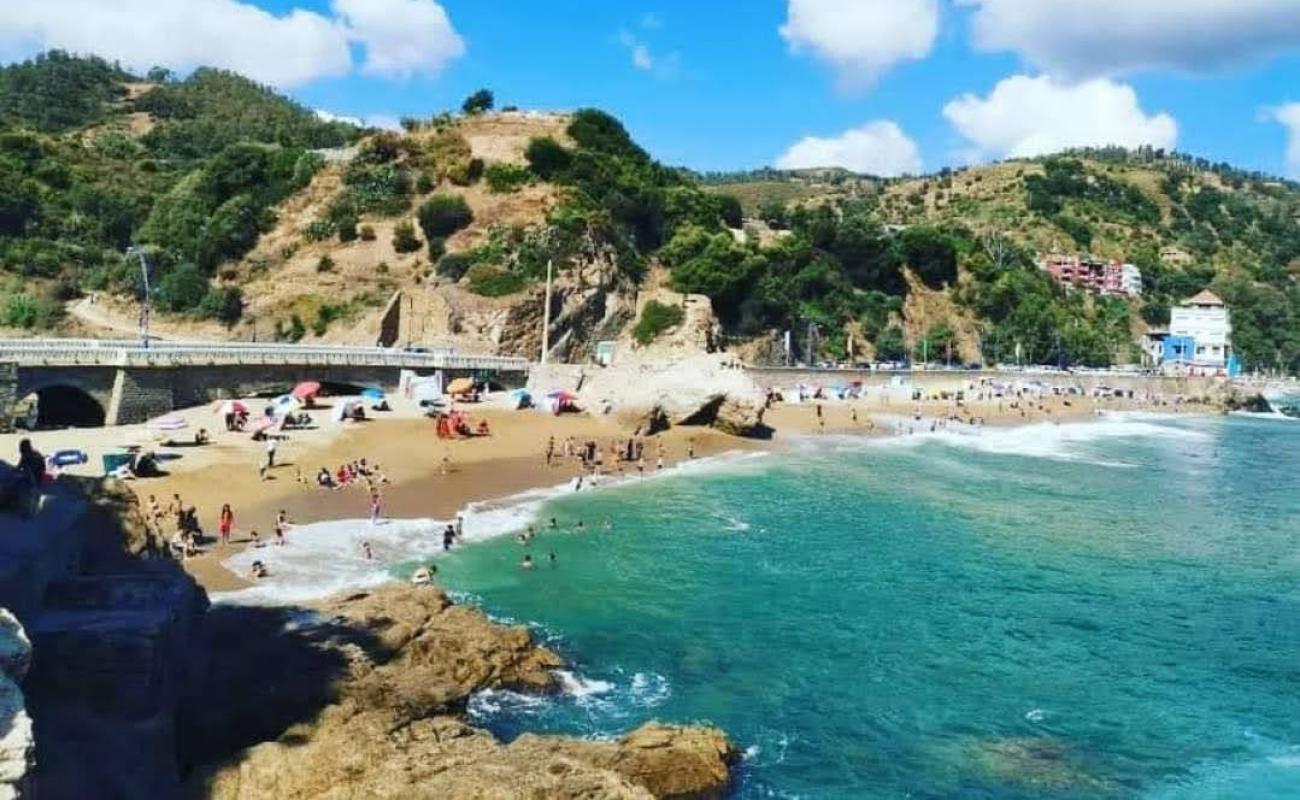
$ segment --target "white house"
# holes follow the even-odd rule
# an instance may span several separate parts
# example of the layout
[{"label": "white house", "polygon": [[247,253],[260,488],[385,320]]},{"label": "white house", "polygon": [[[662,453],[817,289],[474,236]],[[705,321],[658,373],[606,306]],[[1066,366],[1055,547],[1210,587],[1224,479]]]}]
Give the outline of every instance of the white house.
[{"label": "white house", "polygon": [[1169,328],[1169,339],[1183,341],[1190,339],[1192,364],[1200,366],[1226,367],[1231,351],[1231,328],[1230,313],[1223,300],[1208,290],[1204,290],[1195,296],[1172,309]]},{"label": "white house", "polygon": [[1125,263],[1121,265],[1120,280],[1120,292],[1124,295],[1130,297],[1138,297],[1142,292],[1142,273],[1138,267],[1129,263]]}]

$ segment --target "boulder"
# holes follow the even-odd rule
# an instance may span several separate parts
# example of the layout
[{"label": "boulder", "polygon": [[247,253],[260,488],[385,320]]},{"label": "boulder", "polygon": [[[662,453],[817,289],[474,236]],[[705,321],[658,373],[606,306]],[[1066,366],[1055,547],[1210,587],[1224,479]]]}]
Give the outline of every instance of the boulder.
[{"label": "boulder", "polygon": [[[650,724],[612,743],[526,734],[507,746],[489,733],[466,724],[461,715],[472,692],[488,688],[551,691],[557,687],[551,670],[562,664],[553,653],[534,644],[527,629],[496,625],[475,609],[456,606],[438,588],[393,584],[322,602],[313,621],[265,628],[282,641],[298,639],[308,645],[305,650],[336,664],[327,704],[281,730],[273,740],[255,744],[232,757],[225,753],[196,771],[189,787],[192,796],[244,800],[312,798],[627,798],[717,798],[727,787],[736,752],[721,731]],[[259,681],[277,686],[286,681],[317,681],[316,669],[280,656],[291,651],[276,650],[258,671]],[[224,712],[238,714],[248,684],[236,679],[231,686],[207,684],[208,698]],[[259,634],[246,625],[231,627],[242,635],[227,642],[231,659],[268,653]],[[268,707],[254,698],[263,715]]]},{"label": "boulder", "polygon": [[747,374],[738,360],[726,354],[698,354],[690,357],[670,360],[647,359],[627,362],[589,372],[579,394],[580,405],[594,413],[609,409],[622,421],[647,433],[678,425],[697,425],[710,426],[737,436],[766,436],[769,432],[762,422],[765,405],[764,392]]},{"label": "boulder", "polygon": [[28,792],[35,748],[32,721],[26,710],[25,699],[20,685],[30,665],[31,646],[21,625],[9,610],[0,608],[0,800],[21,797]]}]

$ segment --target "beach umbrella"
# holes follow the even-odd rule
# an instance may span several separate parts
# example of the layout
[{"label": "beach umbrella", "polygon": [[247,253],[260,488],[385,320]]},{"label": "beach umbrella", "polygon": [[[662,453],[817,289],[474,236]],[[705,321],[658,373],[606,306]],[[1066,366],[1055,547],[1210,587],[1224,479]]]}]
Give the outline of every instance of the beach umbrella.
[{"label": "beach umbrella", "polygon": [[446,390],[448,394],[454,395],[472,393],[474,385],[472,380],[468,378],[458,378],[450,382]]},{"label": "beach umbrella", "polygon": [[562,401],[573,401],[577,399],[576,395],[566,390],[555,390],[547,393],[548,398],[556,399]]},{"label": "beach umbrella", "polygon": [[177,414],[169,414],[151,420],[148,424],[149,428],[156,431],[171,431],[180,430],[185,428],[189,425],[184,418]]},{"label": "beach umbrella", "polygon": [[248,413],[248,406],[240,400],[226,400],[217,404],[214,409],[214,413],[222,415],[233,414]]},{"label": "beach umbrella", "polygon": [[304,381],[297,384],[291,392],[291,396],[300,400],[305,400],[316,395],[320,392],[321,386],[318,382],[312,381]]},{"label": "beach umbrella", "polygon": [[516,409],[528,408],[532,403],[532,397],[530,392],[526,389],[519,388],[511,391],[509,395],[512,403]]},{"label": "beach umbrella", "polygon": [[375,388],[367,388],[362,390],[361,395],[362,398],[370,400],[381,400],[385,399],[385,393],[381,389]]}]

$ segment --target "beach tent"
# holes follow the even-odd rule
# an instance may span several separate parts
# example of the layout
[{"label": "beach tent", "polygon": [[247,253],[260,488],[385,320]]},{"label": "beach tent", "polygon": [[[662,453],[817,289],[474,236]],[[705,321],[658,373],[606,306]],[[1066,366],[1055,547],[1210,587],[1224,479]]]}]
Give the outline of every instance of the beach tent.
[{"label": "beach tent", "polygon": [[354,399],[338,401],[333,407],[331,417],[336,422],[341,422],[348,418],[350,418],[361,405],[361,401]]},{"label": "beach tent", "polygon": [[532,397],[530,392],[526,389],[519,388],[510,392],[510,398],[512,407],[516,409],[525,409],[531,407],[532,403]]},{"label": "beach tent", "polygon": [[373,400],[377,401],[385,399],[385,394],[383,390],[376,388],[367,388],[362,390],[361,397],[368,400]]},{"label": "beach tent", "polygon": [[417,403],[425,401],[432,401],[440,399],[442,394],[442,383],[440,379],[434,378],[415,380],[411,385],[411,395]]},{"label": "beach tent", "polygon": [[271,411],[274,416],[282,416],[297,410],[302,406],[302,402],[297,398],[291,395],[283,395],[274,399],[271,404]]},{"label": "beach tent", "polygon": [[296,385],[290,394],[293,397],[305,402],[314,397],[320,392],[321,387],[320,383],[313,381],[303,381]]},{"label": "beach tent", "polygon": [[248,413],[248,408],[246,404],[238,400],[226,400],[215,404],[213,413],[223,415]]},{"label": "beach tent", "polygon": [[474,384],[472,380],[468,378],[457,378],[450,382],[447,387],[447,394],[454,395],[468,394],[473,392]]}]

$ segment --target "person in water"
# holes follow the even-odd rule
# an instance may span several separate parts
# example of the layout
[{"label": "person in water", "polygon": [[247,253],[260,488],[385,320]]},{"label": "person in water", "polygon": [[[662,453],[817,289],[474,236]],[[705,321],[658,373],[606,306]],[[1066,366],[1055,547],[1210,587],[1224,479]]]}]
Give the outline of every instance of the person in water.
[{"label": "person in water", "polygon": [[362,546],[362,553],[365,560],[369,561],[374,559],[373,552],[370,543],[367,541],[363,541]]},{"label": "person in water", "polygon": [[520,564],[520,568],[531,570],[534,566],[532,558],[530,554],[525,554]]},{"label": "person in water", "polygon": [[443,543],[444,551],[449,551],[451,548],[455,538],[455,530],[451,525],[447,525],[444,530],[443,539]]}]

